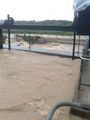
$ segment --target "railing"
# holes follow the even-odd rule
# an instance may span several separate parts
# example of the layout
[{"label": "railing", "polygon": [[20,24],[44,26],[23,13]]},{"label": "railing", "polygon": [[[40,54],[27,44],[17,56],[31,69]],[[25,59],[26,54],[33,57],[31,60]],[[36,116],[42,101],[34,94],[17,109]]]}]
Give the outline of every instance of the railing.
[{"label": "railing", "polygon": [[0,29],[25,29],[29,30],[27,29],[32,30],[48,30],[61,31],[69,31],[73,32],[76,31],[74,27],[70,26],[48,26],[44,25],[46,26],[36,25],[0,25]]},{"label": "railing", "polygon": [[77,31],[76,33],[77,29],[76,31],[75,27],[71,26],[49,26],[43,25],[45,26],[37,25],[14,25],[14,19],[12,18],[8,15],[7,20],[6,19],[3,25],[0,25],[0,30],[5,29],[9,30],[8,31],[8,48],[11,49],[10,33],[10,29],[19,29],[34,30],[47,30],[56,31],[60,31],[73,32],[74,34],[73,33],[74,38],[73,36],[73,42],[72,55],[72,59],[76,58],[75,57],[75,47],[76,39]]},{"label": "railing", "polygon": [[[80,91],[81,85],[87,86],[90,87],[90,84],[85,83],[86,80],[84,80],[84,83],[82,82],[83,81],[83,76],[85,76],[85,79],[89,79],[89,74],[90,74],[89,72],[89,66],[90,66],[90,50],[89,49],[90,49],[89,47],[89,40],[86,40],[85,45],[84,45],[84,48],[81,55],[80,55],[80,58],[81,58],[81,67],[80,67],[80,80],[79,80],[79,86],[78,87]],[[86,72],[86,70],[88,69],[88,71]],[[87,73],[87,75],[85,73]],[[85,74],[85,75],[84,75]]]},{"label": "railing", "polygon": [[83,109],[85,113],[86,112],[89,112],[90,115],[90,105],[87,105],[73,102],[61,102],[63,103],[58,103],[53,106],[50,110],[48,114],[46,119],[44,120],[52,120],[52,118],[56,110],[61,107],[66,106],[73,107],[78,109],[82,112]]},{"label": "railing", "polygon": [[90,61],[90,57],[83,56],[81,53],[80,58],[83,60]]},{"label": "railing", "polygon": [[11,49],[11,45],[10,36],[10,29],[20,29],[33,30],[45,30],[58,31],[67,31],[65,32],[69,31],[67,32],[73,32],[74,33],[73,42],[72,55],[72,59],[76,58],[75,57],[75,48],[76,36],[76,32],[74,31],[76,31],[74,27],[72,26],[47,26],[33,25],[10,25],[6,24],[8,25],[2,24],[4,25],[0,25],[0,29],[2,30],[3,29],[7,29],[8,31],[8,48]]}]

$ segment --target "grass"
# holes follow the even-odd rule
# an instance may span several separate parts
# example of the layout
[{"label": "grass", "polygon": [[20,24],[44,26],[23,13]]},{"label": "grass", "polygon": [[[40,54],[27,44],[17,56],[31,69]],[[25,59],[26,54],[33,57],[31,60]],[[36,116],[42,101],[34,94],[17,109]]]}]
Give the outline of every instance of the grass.
[{"label": "grass", "polygon": [[[47,34],[60,35],[73,35],[73,32],[69,32],[61,31],[56,31],[42,30],[11,30],[11,33],[16,33],[20,34],[18,33],[23,34],[28,34],[26,33],[33,34]],[[4,33],[7,33],[6,29],[5,31],[4,29]]]}]

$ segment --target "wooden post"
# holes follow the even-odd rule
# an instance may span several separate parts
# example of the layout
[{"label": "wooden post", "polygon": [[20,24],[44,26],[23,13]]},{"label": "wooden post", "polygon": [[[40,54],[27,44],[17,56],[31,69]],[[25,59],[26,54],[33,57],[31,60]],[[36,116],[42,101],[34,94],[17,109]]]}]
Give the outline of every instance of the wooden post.
[{"label": "wooden post", "polygon": [[0,49],[3,49],[3,38],[2,33],[2,29],[0,29]]}]

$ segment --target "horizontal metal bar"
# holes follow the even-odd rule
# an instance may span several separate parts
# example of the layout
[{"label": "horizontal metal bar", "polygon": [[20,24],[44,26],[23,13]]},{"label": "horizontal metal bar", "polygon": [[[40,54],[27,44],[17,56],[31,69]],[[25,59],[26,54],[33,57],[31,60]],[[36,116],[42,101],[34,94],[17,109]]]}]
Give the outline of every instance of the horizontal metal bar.
[{"label": "horizontal metal bar", "polygon": [[58,103],[54,105],[53,105],[48,114],[45,120],[52,120],[54,114],[57,109],[64,106],[67,106],[78,109],[82,112],[83,109],[83,112],[90,112],[90,105],[77,103],[73,102],[61,102],[63,103]]},{"label": "horizontal metal bar", "polygon": [[6,25],[0,25],[0,29],[9,29],[7,28],[14,29],[21,29],[34,30],[46,30],[59,31],[69,31],[73,32],[76,31],[74,27],[70,26],[48,26],[34,25],[10,25],[12,26]]},{"label": "horizontal metal bar", "polygon": [[83,60],[90,61],[90,57],[84,57],[81,53],[80,58]]},{"label": "horizontal metal bar", "polygon": [[83,83],[81,83],[81,85],[90,87],[90,85]]}]

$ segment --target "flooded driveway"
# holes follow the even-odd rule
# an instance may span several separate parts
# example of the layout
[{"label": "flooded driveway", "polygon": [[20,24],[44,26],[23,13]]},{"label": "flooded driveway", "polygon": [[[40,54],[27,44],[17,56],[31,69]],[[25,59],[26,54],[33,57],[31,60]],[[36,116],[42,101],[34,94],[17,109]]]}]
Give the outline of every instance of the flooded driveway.
[{"label": "flooded driveway", "polygon": [[[52,105],[58,102],[67,101],[72,101],[77,83],[79,75],[80,64],[80,60],[74,60],[73,62],[71,58],[67,58],[56,56],[46,55],[29,52],[10,50],[12,51],[4,50],[0,50],[0,120],[43,120],[47,114],[49,110]],[[59,120],[67,120],[69,119],[68,110],[64,107],[59,113],[59,118],[60,116]],[[59,119],[58,118],[54,118],[57,119]]]}]

